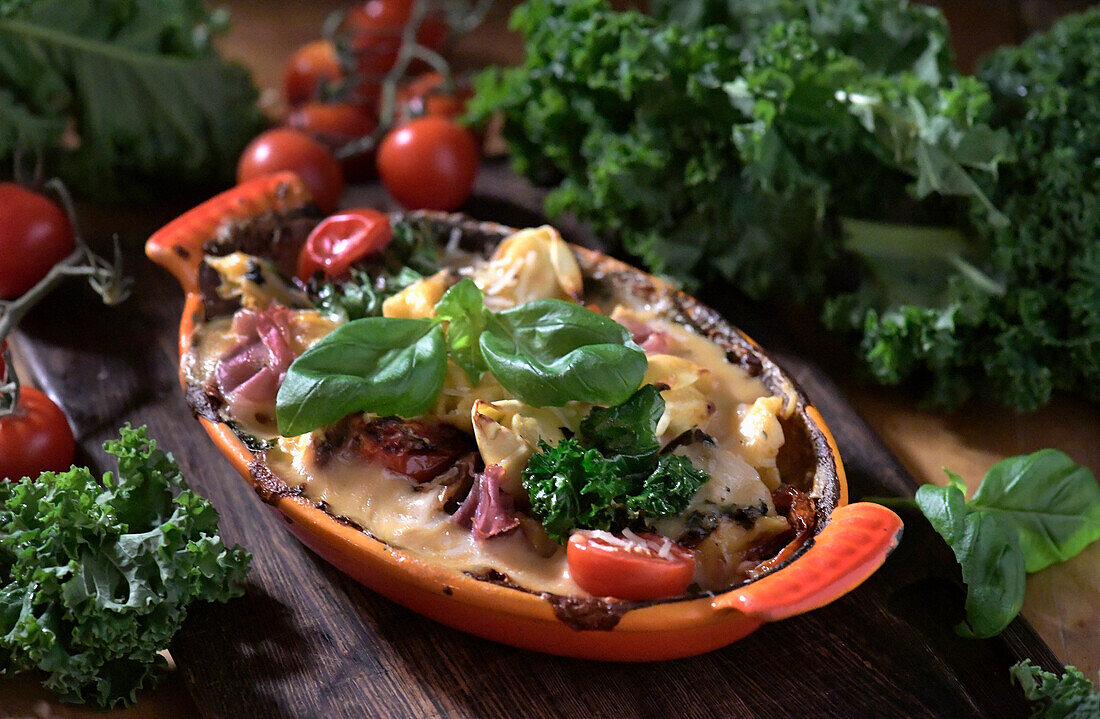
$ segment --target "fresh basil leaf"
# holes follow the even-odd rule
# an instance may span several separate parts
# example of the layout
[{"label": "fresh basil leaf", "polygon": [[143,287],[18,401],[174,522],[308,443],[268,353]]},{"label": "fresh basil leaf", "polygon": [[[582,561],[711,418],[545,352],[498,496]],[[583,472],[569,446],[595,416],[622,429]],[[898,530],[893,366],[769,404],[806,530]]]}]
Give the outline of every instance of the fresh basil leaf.
[{"label": "fresh basil leaf", "polygon": [[625,402],[617,406],[593,408],[580,425],[580,439],[588,446],[598,449],[605,455],[617,454],[631,456],[654,454],[661,448],[655,430],[665,408],[665,403],[655,385],[646,385],[639,389]]},{"label": "fresh basil leaf", "polygon": [[1047,449],[1028,455],[1008,458],[991,467],[969,503],[971,508],[996,515],[1001,522],[1018,532],[1028,573],[1038,571],[1052,564],[1070,559],[1100,537],[1100,488],[1092,472],[1059,450]]},{"label": "fresh basil leaf", "polygon": [[963,582],[967,585],[966,618],[955,630],[963,636],[990,637],[1002,631],[1020,611],[1023,601],[1026,574],[1024,558],[1016,532],[993,514],[969,511],[966,505],[963,483],[958,476],[948,472],[952,482],[946,487],[924,485],[916,492],[916,502],[935,529],[952,549],[961,568]]},{"label": "fresh basil leaf", "polygon": [[485,362],[499,382],[512,394],[522,401],[536,407],[565,405],[568,401],[581,400],[597,404],[617,405],[628,400],[641,383],[647,364],[645,354],[633,341],[629,331],[609,318],[576,304],[560,300],[544,299],[527,303],[493,315],[480,338],[480,345]]},{"label": "fresh basil leaf", "polygon": [[447,290],[435,307],[436,318],[449,322],[446,332],[446,342],[449,355],[463,370],[472,384],[477,385],[487,368],[480,349],[479,339],[489,320],[489,313],[484,304],[483,293],[470,278],[464,278]]},{"label": "fresh basil leaf", "polygon": [[430,408],[441,390],[446,370],[446,355],[442,328],[431,319],[365,318],[348,323],[338,328],[292,362],[277,397],[277,417],[280,433],[286,436],[295,436],[334,422],[351,413],[365,411],[381,415],[417,416]]}]

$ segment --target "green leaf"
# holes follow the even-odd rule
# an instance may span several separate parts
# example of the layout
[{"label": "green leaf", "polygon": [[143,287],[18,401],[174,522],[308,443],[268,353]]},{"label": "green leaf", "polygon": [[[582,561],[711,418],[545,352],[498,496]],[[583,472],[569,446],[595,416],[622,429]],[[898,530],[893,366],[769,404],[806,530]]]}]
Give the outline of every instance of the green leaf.
[{"label": "green leaf", "polygon": [[35,0],[5,5],[0,16],[0,83],[9,97],[0,99],[0,114],[6,121],[0,135],[0,157],[10,157],[16,142],[56,157],[60,176],[81,196],[112,200],[160,196],[167,188],[231,184],[237,159],[244,146],[263,126],[264,120],[256,105],[258,93],[245,68],[220,59],[209,41],[224,21],[198,0]]},{"label": "green leaf", "polygon": [[971,508],[995,515],[1002,523],[1018,532],[1029,573],[1038,571],[1052,564],[1070,559],[1100,537],[1100,486],[1089,469],[1075,462],[1063,452],[1051,448],[1028,455],[1008,458],[990,468],[969,503]]},{"label": "green leaf", "polygon": [[295,436],[332,423],[353,412],[370,412],[381,415],[417,416],[430,408],[441,390],[446,372],[446,355],[442,328],[431,319],[366,318],[343,324],[292,362],[277,396],[276,409],[280,433],[286,436]]},{"label": "green leaf", "polygon": [[1065,673],[1060,676],[1043,670],[1026,659],[1010,668],[1010,674],[1013,680],[1019,684],[1028,700],[1032,703],[1031,719],[1094,719],[1100,715],[1100,691],[1075,667],[1067,665]]},{"label": "green leaf", "polygon": [[946,487],[924,485],[916,492],[916,502],[935,529],[952,549],[961,568],[963,581],[967,589],[965,621],[955,629],[964,636],[989,637],[1000,633],[1019,612],[1023,602],[1026,574],[1023,554],[1016,533],[992,514],[968,511],[963,485],[959,476],[949,473],[952,482]]},{"label": "green leaf", "polygon": [[490,314],[484,305],[483,293],[470,278],[465,278],[448,289],[435,306],[435,313],[437,318],[448,322],[446,333],[447,350],[452,360],[461,367],[473,385],[478,384],[487,367],[481,353],[479,340],[489,321]]},{"label": "green leaf", "polygon": [[609,318],[570,302],[548,299],[530,302],[493,315],[480,339],[480,347],[487,366],[500,383],[518,399],[533,406],[562,406],[574,400],[613,405],[627,401],[640,384],[647,365],[644,352],[633,342],[631,332]]},{"label": "green leaf", "polygon": [[607,456],[617,454],[630,456],[655,455],[660,447],[656,434],[656,427],[665,409],[664,401],[655,385],[645,385],[639,389],[623,404],[606,408],[594,407],[580,424],[580,439],[586,446],[595,448]]},{"label": "green leaf", "polygon": [[156,683],[165,661],[157,653],[167,647],[186,616],[187,605],[196,600],[223,601],[238,595],[251,557],[240,547],[228,548],[218,535],[218,515],[209,502],[188,490],[174,459],[149,439],[144,428],[126,427],[118,440],[105,443],[105,450],[118,458],[118,473],[97,479],[88,469],[75,467],[64,473],[45,472],[36,479],[0,483],[0,665],[9,675],[27,671],[44,672],[45,686],[67,701],[91,703],[100,708],[133,703],[137,690]]}]

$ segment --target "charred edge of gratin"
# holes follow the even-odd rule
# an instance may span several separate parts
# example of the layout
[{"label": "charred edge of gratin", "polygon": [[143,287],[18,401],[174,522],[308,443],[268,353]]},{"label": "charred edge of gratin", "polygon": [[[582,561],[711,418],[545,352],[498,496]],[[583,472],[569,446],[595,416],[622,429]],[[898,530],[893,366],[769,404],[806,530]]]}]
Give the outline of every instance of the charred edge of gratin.
[{"label": "charred edge of gratin", "polygon": [[265,457],[262,453],[253,455],[253,459],[249,466],[249,471],[254,490],[263,502],[274,505],[282,498],[299,496],[301,492],[300,488],[292,488],[272,471],[268,465]]}]

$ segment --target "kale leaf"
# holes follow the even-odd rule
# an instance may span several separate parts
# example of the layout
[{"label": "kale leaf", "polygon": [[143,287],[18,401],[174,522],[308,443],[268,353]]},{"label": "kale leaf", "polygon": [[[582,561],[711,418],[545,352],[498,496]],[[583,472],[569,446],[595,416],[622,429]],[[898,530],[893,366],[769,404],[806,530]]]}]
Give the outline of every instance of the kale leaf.
[{"label": "kale leaf", "polygon": [[156,682],[164,661],[160,654],[184,621],[187,605],[195,600],[224,601],[238,595],[251,557],[239,546],[227,548],[218,534],[218,514],[208,501],[188,490],[174,459],[147,437],[145,428],[126,427],[121,430],[121,439],[105,443],[105,450],[118,458],[118,472],[98,480],[88,469],[75,467],[64,473],[45,472],[37,478],[0,484],[0,668],[9,674],[38,670],[46,673],[45,686],[67,701],[87,702],[101,708],[133,703],[137,690]]},{"label": "kale leaf", "polygon": [[582,422],[580,438],[567,438],[552,447],[541,439],[523,474],[523,485],[531,499],[533,514],[541,520],[548,534],[559,542],[565,542],[574,529],[596,529],[615,531],[628,527],[643,528],[648,521],[681,513],[701,486],[710,478],[706,473],[694,468],[687,457],[658,453],[660,447],[655,434],[656,424],[664,410],[664,402],[654,385],[645,385],[621,406],[594,409]]},{"label": "kale leaf", "polygon": [[168,188],[193,187],[210,183],[231,184],[236,161],[243,147],[263,127],[263,118],[255,103],[259,94],[245,69],[222,59],[213,48],[212,39],[226,24],[224,12],[211,11],[201,0],[29,0],[0,4],[0,148],[0,158],[10,158],[17,148],[41,152],[56,162],[55,171],[77,194],[90,199],[118,201],[153,197]]},{"label": "kale leaf", "polygon": [[1010,668],[1011,678],[1020,685],[1025,695],[1032,703],[1031,719],[1094,719],[1100,715],[1100,692],[1080,670],[1068,665],[1064,674],[1060,676],[1043,670],[1026,659]]}]

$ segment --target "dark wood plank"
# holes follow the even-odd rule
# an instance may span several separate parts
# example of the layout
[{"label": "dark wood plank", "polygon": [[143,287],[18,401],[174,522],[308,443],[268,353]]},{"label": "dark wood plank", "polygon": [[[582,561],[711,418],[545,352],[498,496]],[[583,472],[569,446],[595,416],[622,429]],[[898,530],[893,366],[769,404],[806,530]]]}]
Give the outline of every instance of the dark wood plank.
[{"label": "dark wood plank", "polygon": [[[138,280],[132,300],[106,311],[83,288],[69,286],[28,317],[17,343],[36,381],[61,401],[73,420],[86,458],[99,465],[105,457],[97,447],[124,422],[144,423],[179,460],[192,486],[212,500],[222,514],[225,537],[248,546],[255,556],[246,596],[227,605],[197,606],[171,649],[204,716],[320,717],[678,717],[723,716],[859,717],[868,716],[949,717],[1025,716],[1022,694],[1008,683],[1008,666],[1025,656],[1056,669],[1056,658],[1021,619],[999,639],[965,641],[951,632],[961,607],[954,559],[919,516],[907,515],[906,538],[882,570],[860,588],[826,608],[766,627],[740,642],[702,657],[634,666],[569,660],[496,645],[438,625],[375,595],[328,566],[295,541],[213,447],[185,407],[176,378],[176,331],[182,299],[171,278],[140,256],[141,229],[128,239],[128,260]],[[844,454],[853,496],[910,495],[916,487],[868,426],[856,415],[828,376],[796,354],[778,356],[821,408]],[[486,193],[470,209],[505,220],[538,219],[537,194],[502,171],[480,183]],[[728,297],[721,308],[763,341],[792,346],[772,315]],[[516,192],[527,193],[523,201],[508,200]]]}]

